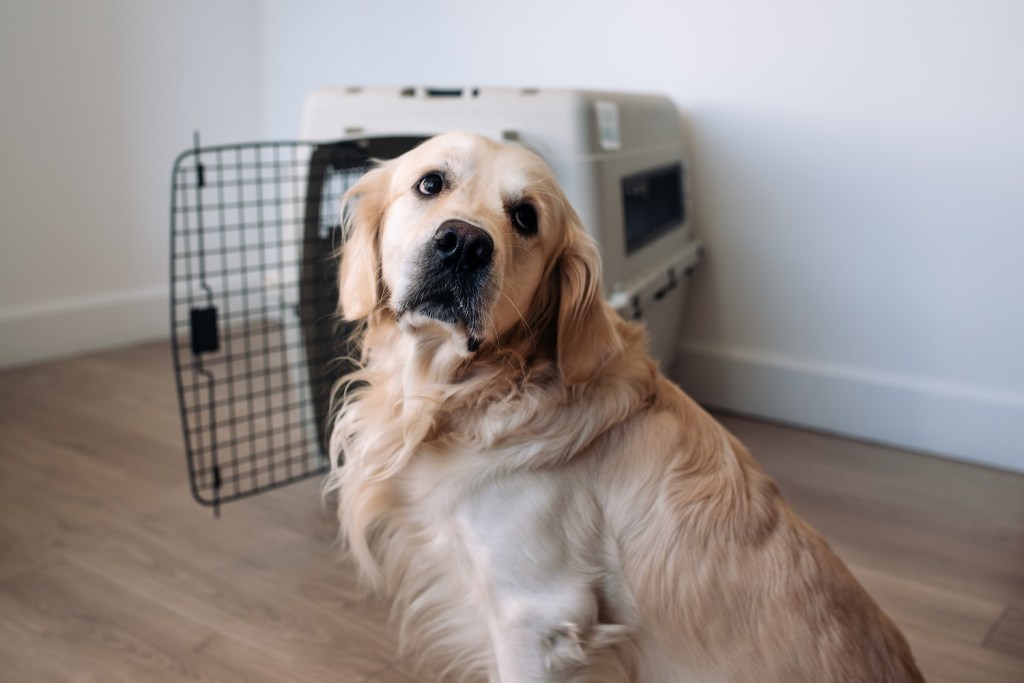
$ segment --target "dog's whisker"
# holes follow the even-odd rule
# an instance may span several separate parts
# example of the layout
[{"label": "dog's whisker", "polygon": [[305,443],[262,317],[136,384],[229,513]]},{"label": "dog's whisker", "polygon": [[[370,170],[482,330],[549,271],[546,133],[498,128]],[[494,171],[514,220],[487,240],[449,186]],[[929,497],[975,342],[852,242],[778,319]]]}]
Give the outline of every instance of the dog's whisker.
[{"label": "dog's whisker", "polygon": [[531,340],[531,343],[536,344],[536,337],[531,326],[524,315],[515,303],[504,291],[502,294],[516,312],[523,325],[530,336]]},{"label": "dog's whisker", "polygon": [[497,327],[494,322],[493,317],[490,311],[484,311],[485,325],[491,328],[496,348],[500,352],[501,350],[501,342]]}]

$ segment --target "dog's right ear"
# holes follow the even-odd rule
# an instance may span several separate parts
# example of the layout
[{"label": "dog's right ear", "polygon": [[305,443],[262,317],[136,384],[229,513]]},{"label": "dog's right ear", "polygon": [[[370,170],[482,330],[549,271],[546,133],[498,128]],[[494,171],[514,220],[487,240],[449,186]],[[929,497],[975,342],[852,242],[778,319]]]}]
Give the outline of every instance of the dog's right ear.
[{"label": "dog's right ear", "polygon": [[344,237],[339,272],[339,299],[342,316],[350,322],[368,317],[380,304],[383,294],[381,282],[380,232],[386,210],[386,198],[390,177],[390,165],[385,163],[363,175],[342,197],[341,204]]}]

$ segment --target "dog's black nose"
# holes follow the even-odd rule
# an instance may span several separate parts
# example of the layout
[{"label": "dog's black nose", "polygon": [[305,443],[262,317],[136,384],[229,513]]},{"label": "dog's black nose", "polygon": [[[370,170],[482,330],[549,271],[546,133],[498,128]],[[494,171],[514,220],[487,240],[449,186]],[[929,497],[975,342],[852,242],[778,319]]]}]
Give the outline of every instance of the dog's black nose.
[{"label": "dog's black nose", "polygon": [[437,230],[434,237],[434,248],[443,265],[453,270],[469,273],[479,271],[490,264],[494,248],[493,239],[483,229],[455,219],[444,222]]}]

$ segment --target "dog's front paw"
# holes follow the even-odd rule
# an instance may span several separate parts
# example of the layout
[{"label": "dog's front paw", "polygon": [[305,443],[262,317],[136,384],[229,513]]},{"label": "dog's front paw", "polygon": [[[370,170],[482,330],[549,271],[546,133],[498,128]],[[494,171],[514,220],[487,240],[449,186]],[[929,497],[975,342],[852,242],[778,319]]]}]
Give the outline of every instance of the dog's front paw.
[{"label": "dog's front paw", "polygon": [[556,672],[570,667],[582,665],[587,660],[581,637],[579,625],[574,623],[566,623],[553,630],[546,640],[545,667],[548,672]]},{"label": "dog's front paw", "polygon": [[587,662],[589,652],[623,641],[628,637],[628,630],[625,626],[609,624],[595,624],[586,631],[579,624],[567,622],[556,628],[546,638],[544,660],[546,670],[551,673],[582,666]]}]

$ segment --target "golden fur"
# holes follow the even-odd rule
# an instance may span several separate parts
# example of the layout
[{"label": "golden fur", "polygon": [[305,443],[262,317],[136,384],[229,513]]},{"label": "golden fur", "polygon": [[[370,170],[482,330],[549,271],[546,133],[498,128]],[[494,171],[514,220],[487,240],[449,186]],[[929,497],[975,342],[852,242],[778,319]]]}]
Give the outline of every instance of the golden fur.
[{"label": "golden fur", "polygon": [[[598,253],[544,162],[527,151],[467,134],[447,134],[369,172],[345,197],[348,236],[341,263],[341,309],[345,319],[363,321],[361,368],[343,380],[332,437],[332,455],[345,461],[331,473],[328,486],[337,489],[341,533],[367,580],[394,597],[405,643],[446,655],[455,673],[502,683],[558,681],[674,683],[744,681],[875,683],[922,680],[905,640],[820,537],[793,513],[743,446],[656,370],[641,328],[617,318],[602,299]],[[452,217],[479,227],[494,241],[493,261],[480,294],[487,324],[480,330],[404,310],[400,303],[440,224]],[[540,218],[536,235],[523,234],[510,222],[510,205],[528,200]],[[432,171],[443,171],[446,187],[438,196],[422,197],[416,181]]]}]

